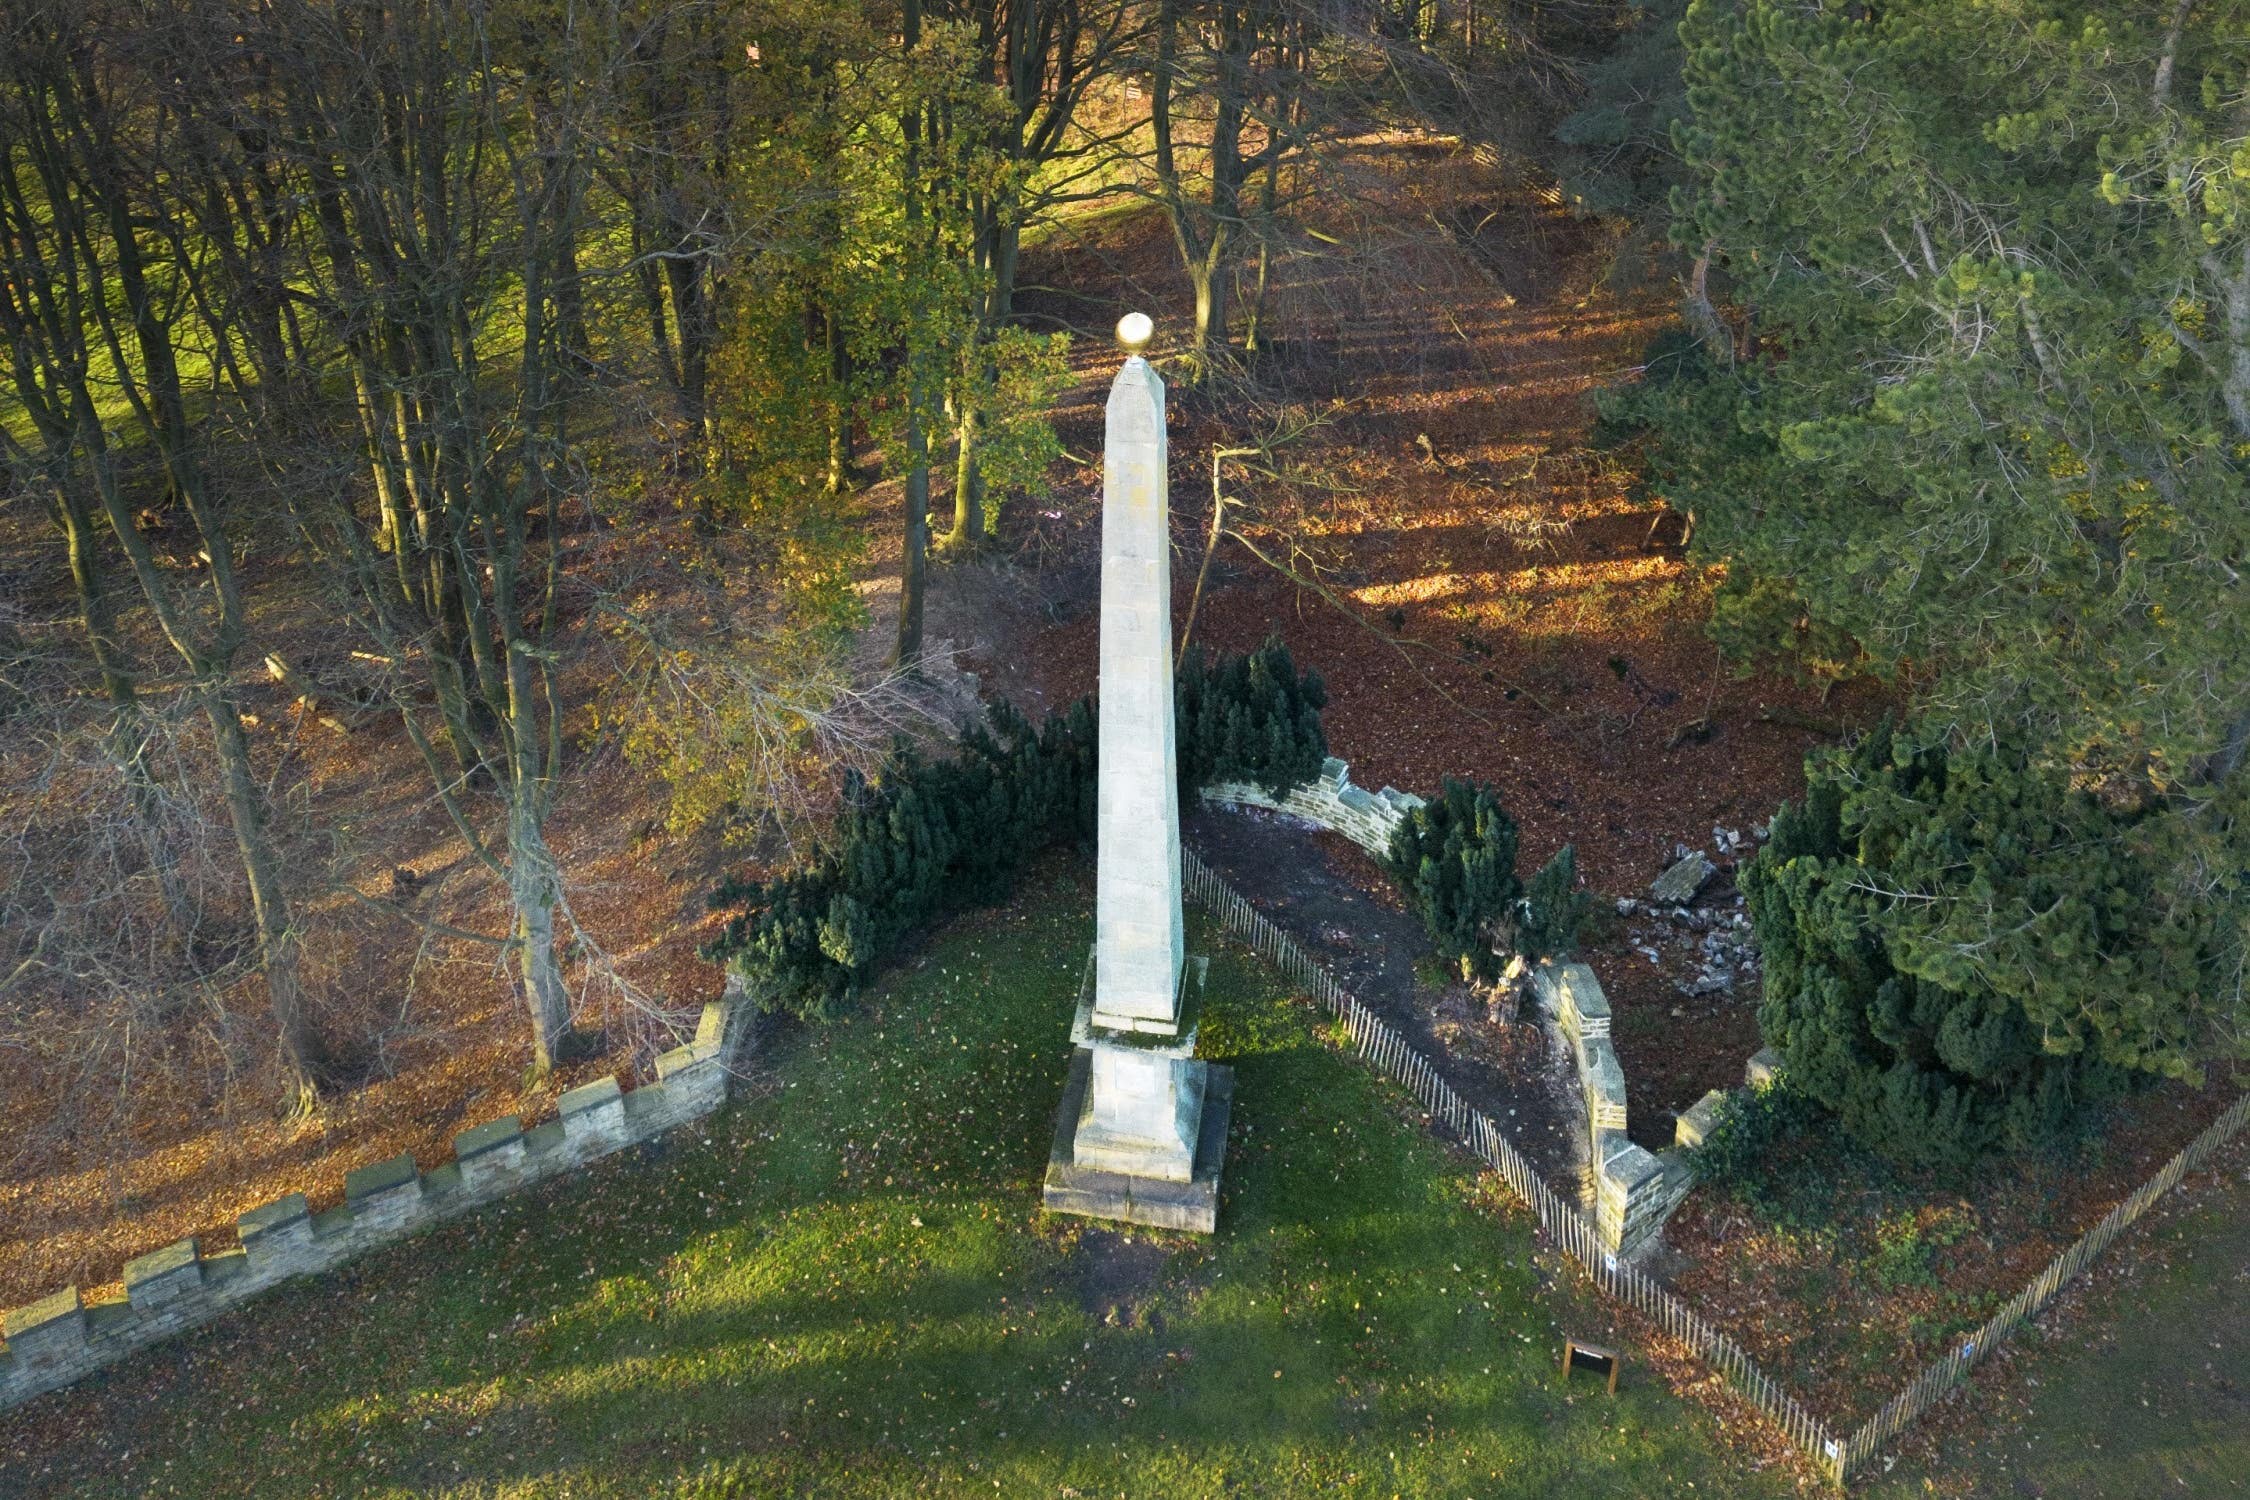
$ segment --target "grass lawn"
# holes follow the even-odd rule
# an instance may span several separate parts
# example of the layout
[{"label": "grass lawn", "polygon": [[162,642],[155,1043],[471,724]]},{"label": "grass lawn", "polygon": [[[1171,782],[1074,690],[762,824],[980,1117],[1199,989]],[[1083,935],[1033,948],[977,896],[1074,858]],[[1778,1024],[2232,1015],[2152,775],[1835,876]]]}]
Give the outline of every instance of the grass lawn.
[{"label": "grass lawn", "polygon": [[1708,1414],[1674,1397],[1636,1360],[1614,1402],[1589,1379],[1558,1384],[1554,1317],[1601,1328],[1601,1315],[1546,1287],[1523,1215],[1496,1211],[1463,1163],[1403,1116],[1400,1094],[1328,1045],[1272,972],[1202,928],[1196,946],[1215,953],[1204,1049],[1239,1071],[1220,1232],[1213,1240],[1114,1231],[1042,1215],[1037,1191],[1065,1066],[1068,1013],[1090,929],[1088,889],[1073,866],[1009,910],[958,922],[839,1025],[778,1044],[760,1063],[759,1086],[702,1127],[268,1299],[122,1370],[0,1419],[0,1494],[171,1495],[715,1496],[967,1494],[1070,1496],[1754,1496],[1789,1492],[1781,1476],[1744,1473]]},{"label": "grass lawn", "polygon": [[2193,1207],[2139,1227],[2096,1275],[2103,1279],[2049,1339],[2026,1333],[2022,1351],[2001,1381],[1985,1372],[1966,1396],[1968,1418],[1987,1439],[1973,1449],[1948,1432],[1928,1444],[1934,1451],[1866,1487],[1871,1498],[2004,1495],[2076,1500],[2131,1500],[2167,1496],[2209,1500],[2250,1495],[2250,1152],[2240,1142],[2217,1159],[2227,1178],[2198,1192]]}]

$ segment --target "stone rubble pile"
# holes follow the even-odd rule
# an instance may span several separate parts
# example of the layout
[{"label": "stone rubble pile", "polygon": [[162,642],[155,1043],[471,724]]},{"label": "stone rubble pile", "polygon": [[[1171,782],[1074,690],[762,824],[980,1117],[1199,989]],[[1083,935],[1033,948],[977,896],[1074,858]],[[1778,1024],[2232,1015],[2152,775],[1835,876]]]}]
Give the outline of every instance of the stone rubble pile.
[{"label": "stone rubble pile", "polygon": [[[1682,995],[1693,997],[1735,993],[1739,987],[1747,988],[1758,977],[1760,961],[1740,890],[1729,891],[1723,906],[1694,906],[1712,876],[1723,868],[1706,851],[1676,843],[1669,866],[1651,885],[1649,899],[1622,897],[1614,905],[1619,916],[1640,920],[1628,929],[1628,944],[1653,965],[1663,968],[1665,952],[1692,943],[1693,975],[1673,981]],[[1713,848],[1735,868],[1767,836],[1769,825],[1756,826],[1747,834],[1715,824],[1712,831]]]}]

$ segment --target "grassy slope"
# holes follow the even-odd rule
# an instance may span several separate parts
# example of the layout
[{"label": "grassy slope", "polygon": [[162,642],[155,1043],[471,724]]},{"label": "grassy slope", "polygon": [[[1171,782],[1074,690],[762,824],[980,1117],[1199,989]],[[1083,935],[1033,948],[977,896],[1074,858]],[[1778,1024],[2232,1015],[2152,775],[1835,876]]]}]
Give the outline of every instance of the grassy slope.
[{"label": "grassy slope", "polygon": [[[2030,1338],[2000,1390],[1973,1389],[1975,1429],[1988,1435],[1973,1451],[1952,1438],[1939,1438],[1937,1460],[1904,1465],[1868,1488],[1872,1497],[2015,1495],[2077,1500],[2250,1496],[2250,1177],[2239,1150],[2228,1154],[2234,1180],[2204,1196],[2194,1209],[2137,1232],[2124,1273],[2090,1293],[2091,1301],[2049,1342]],[[1988,1371],[1978,1384],[1996,1385]]]},{"label": "grassy slope", "polygon": [[1219,952],[1205,1050],[1238,1066],[1222,1233],[1213,1241],[1114,1233],[1040,1215],[1036,1192],[1063,1070],[1068,1004],[1089,928],[1086,891],[1071,873],[1058,896],[958,925],[844,1025],[776,1050],[767,1094],[733,1108],[655,1157],[618,1163],[366,1260],[335,1282],[286,1290],[139,1369],[39,1403],[0,1426],[0,1494],[885,1495],[944,1492],[1055,1495],[1653,1496],[1781,1493],[1779,1479],[1734,1477],[1711,1422],[1634,1368],[1617,1400],[1556,1383],[1552,1315],[1521,1216],[1495,1214],[1453,1156],[1398,1114],[1398,1095],[1317,1037],[1313,1015],[1238,951]]}]

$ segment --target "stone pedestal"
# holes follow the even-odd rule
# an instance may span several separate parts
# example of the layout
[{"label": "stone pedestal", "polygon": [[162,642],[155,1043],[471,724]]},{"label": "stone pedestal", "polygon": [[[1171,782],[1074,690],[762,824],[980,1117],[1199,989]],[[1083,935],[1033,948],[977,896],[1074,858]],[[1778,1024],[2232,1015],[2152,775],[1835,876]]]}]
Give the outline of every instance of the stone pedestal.
[{"label": "stone pedestal", "polygon": [[1044,1197],[1051,1210],[1210,1233],[1215,1226],[1218,1181],[1233,1083],[1231,1070],[1194,1057],[1209,959],[1189,957],[1163,1030],[1147,1020],[1114,1027],[1097,1006],[1099,943],[1089,960],[1071,1035],[1075,1050],[1068,1089],[1059,1112]]},{"label": "stone pedestal", "polygon": [[1164,386],[1137,350],[1149,325],[1137,315],[1119,326],[1132,352],[1114,380],[1106,410],[1100,639],[1096,939],[1072,1037],[1076,1047],[1043,1194],[1049,1209],[1207,1233],[1215,1227],[1218,1174],[1232,1085],[1231,1072],[1194,1058],[1204,963],[1185,958],[1176,759]]},{"label": "stone pedestal", "polygon": [[1198,1113],[1190,1174],[1184,1181],[1079,1163],[1074,1142],[1086,1108],[1095,1049],[1082,1047],[1074,1051],[1057,1121],[1043,1193],[1044,1205],[1051,1211],[1207,1234],[1216,1229],[1218,1190],[1235,1078],[1230,1068],[1188,1058],[1178,1062],[1197,1077]]},{"label": "stone pedestal", "polygon": [[1208,1063],[1127,1046],[1099,1046],[1086,1049],[1090,1062],[1089,1086],[1073,1141],[1073,1162],[1080,1166],[1181,1182],[1192,1179],[1194,1151],[1202,1114]]}]

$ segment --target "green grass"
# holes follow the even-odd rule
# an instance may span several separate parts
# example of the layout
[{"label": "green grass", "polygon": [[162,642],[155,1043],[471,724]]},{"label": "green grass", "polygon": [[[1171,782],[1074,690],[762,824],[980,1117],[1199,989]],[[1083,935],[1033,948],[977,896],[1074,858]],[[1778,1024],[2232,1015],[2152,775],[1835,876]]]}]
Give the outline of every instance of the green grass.
[{"label": "green grass", "polygon": [[[762,1089],[649,1153],[611,1163],[266,1300],[129,1370],[0,1421],[0,1493],[115,1495],[773,1496],[947,1493],[1064,1496],[1653,1496],[1784,1494],[1778,1479],[1734,1473],[1711,1421],[1633,1362],[1617,1399],[1555,1375],[1555,1310],[1522,1215],[1497,1213],[1457,1158],[1409,1119],[1397,1093],[1333,1047],[1267,968],[1199,931],[1197,948],[1215,953],[1204,1047],[1238,1068],[1221,1232],[1212,1240],[1098,1229],[1041,1214],[1037,1196],[1066,1059],[1066,1024],[1090,926],[1081,877],[1049,872],[1037,897],[955,926],[839,1025],[778,1047],[761,1063]],[[75,1435],[37,1452],[29,1428]]]},{"label": "green grass", "polygon": [[1942,1435],[1935,1458],[1902,1465],[1866,1488],[1878,1500],[1925,1496],[2013,1495],[2078,1500],[2250,1496],[2250,1174],[2240,1148],[2226,1154],[2233,1180],[2203,1197],[2192,1210],[2139,1229],[2105,1269],[2113,1278],[2090,1293],[2094,1301],[2049,1340],[2025,1333],[2014,1364],[1999,1383],[1986,1371],[1968,1397],[1975,1430],[1988,1436],[1975,1447]]}]

